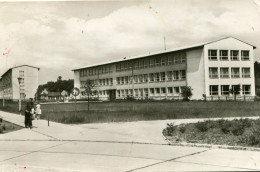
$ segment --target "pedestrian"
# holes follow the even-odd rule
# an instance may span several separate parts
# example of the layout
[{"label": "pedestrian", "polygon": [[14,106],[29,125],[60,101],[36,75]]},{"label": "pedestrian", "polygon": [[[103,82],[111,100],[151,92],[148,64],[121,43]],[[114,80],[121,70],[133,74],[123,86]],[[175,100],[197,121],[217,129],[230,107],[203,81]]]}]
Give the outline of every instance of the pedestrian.
[{"label": "pedestrian", "polygon": [[40,116],[42,113],[39,102],[38,102],[36,106],[36,118],[37,120],[40,119]]},{"label": "pedestrian", "polygon": [[28,127],[32,128],[32,123],[31,112],[34,105],[33,103],[33,99],[31,97],[27,103],[26,102],[25,113],[25,128],[29,128]]}]

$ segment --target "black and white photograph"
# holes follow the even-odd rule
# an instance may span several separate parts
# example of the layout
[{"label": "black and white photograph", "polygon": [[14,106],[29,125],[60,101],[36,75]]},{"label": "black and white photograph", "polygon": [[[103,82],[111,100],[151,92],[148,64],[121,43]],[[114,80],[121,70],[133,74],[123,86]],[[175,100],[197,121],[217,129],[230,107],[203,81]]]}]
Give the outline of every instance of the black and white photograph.
[{"label": "black and white photograph", "polygon": [[155,172],[186,171],[260,171],[260,0],[150,0],[56,1],[50,0],[36,1],[0,0],[0,172]]}]

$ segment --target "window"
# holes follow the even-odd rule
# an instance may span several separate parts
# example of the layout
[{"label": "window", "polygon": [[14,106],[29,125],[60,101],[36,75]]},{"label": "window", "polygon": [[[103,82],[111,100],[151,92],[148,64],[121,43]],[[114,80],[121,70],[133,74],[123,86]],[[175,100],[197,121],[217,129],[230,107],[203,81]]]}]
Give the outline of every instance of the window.
[{"label": "window", "polygon": [[[80,77],[84,76],[83,70],[80,70]],[[21,71],[19,71],[19,76],[21,76]]]},{"label": "window", "polygon": [[150,82],[154,82],[154,75],[155,74],[151,73],[149,75],[149,80]]},{"label": "window", "polygon": [[143,89],[139,89],[140,95],[142,98],[143,96]]},{"label": "window", "polygon": [[165,72],[161,72],[160,74],[161,78],[160,76],[161,81],[165,82],[163,81],[165,81]]},{"label": "window", "polygon": [[123,98],[125,96],[124,91],[125,90],[121,90],[121,94]]},{"label": "window", "polygon": [[106,81],[106,85],[109,85],[109,79],[107,77]]},{"label": "window", "polygon": [[242,68],[242,77],[245,78],[250,78],[250,68]]},{"label": "window", "polygon": [[112,67],[113,66],[109,65],[109,73],[112,73]]},{"label": "window", "polygon": [[178,87],[174,87],[174,93],[178,95],[179,93],[180,95],[180,88]]},{"label": "window", "polygon": [[129,93],[130,97],[133,97],[133,90],[131,89],[130,88]]},{"label": "window", "polygon": [[241,60],[249,60],[249,51],[247,50],[242,50],[241,53]]},{"label": "window", "polygon": [[160,88],[155,88],[155,92],[156,94],[160,94]]},{"label": "window", "polygon": [[134,83],[138,83],[138,76],[136,75],[134,75]]},{"label": "window", "polygon": [[244,85],[242,86],[243,94],[243,95],[250,94],[251,94],[251,85]]},{"label": "window", "polygon": [[210,85],[210,95],[218,95],[218,85]]},{"label": "window", "polygon": [[156,57],[158,58],[155,58],[155,66],[160,66],[161,62],[161,58],[160,57]]},{"label": "window", "polygon": [[228,60],[228,50],[220,50],[220,60]]},{"label": "window", "polygon": [[138,69],[139,68],[139,64],[138,61],[135,61],[134,64],[134,69]]},{"label": "window", "polygon": [[229,95],[229,85],[221,85],[221,95]]},{"label": "window", "polygon": [[164,88],[161,88],[161,93],[164,94],[166,93],[166,88],[162,87]]},{"label": "window", "polygon": [[142,69],[144,67],[144,63],[143,60],[139,60],[139,69]]},{"label": "window", "polygon": [[186,74],[185,70],[181,70],[180,73],[180,79],[184,80],[185,78],[186,80]]},{"label": "window", "polygon": [[179,56],[178,55],[174,55],[174,64],[178,64],[179,62]]},{"label": "window", "polygon": [[124,84],[124,77],[121,77],[121,84]]},{"label": "window", "polygon": [[218,68],[209,68],[209,78],[218,78]]},{"label": "window", "polygon": [[172,56],[168,56],[168,63],[166,64],[171,65],[173,64],[173,57]]},{"label": "window", "polygon": [[125,90],[125,93],[126,97],[130,95],[129,94],[128,90]]},{"label": "window", "polygon": [[[240,89],[241,91],[240,86],[241,85],[232,85],[232,90],[235,92],[237,92],[237,94],[240,94]],[[234,94],[234,93],[233,92],[233,94]]]},{"label": "window", "polygon": [[185,63],[186,59],[186,54],[184,53],[182,53],[180,57],[180,63]]},{"label": "window", "polygon": [[160,78],[159,73],[155,73],[155,81],[158,82],[160,81]]},{"label": "window", "polygon": [[148,74],[144,74],[144,82],[147,83],[148,81]]},{"label": "window", "polygon": [[166,88],[168,89],[168,93],[171,94],[173,93],[173,88],[171,87]]},{"label": "window", "polygon": [[124,70],[128,70],[128,63],[126,62],[122,64],[124,64]]},{"label": "window", "polygon": [[117,85],[121,84],[120,83],[120,77],[118,77],[116,78],[117,82]]},{"label": "window", "polygon": [[209,60],[217,60],[217,50],[208,50],[208,54]]},{"label": "window", "polygon": [[136,97],[140,96],[138,94],[138,89],[136,89],[134,90],[135,94],[135,98]]},{"label": "window", "polygon": [[129,76],[129,83],[132,84],[133,82],[133,77],[131,76]]},{"label": "window", "polygon": [[165,65],[166,64],[166,60],[165,57],[161,57],[161,65]]},{"label": "window", "polygon": [[125,83],[128,84],[129,80],[128,76],[126,76],[125,79]]},{"label": "window", "polygon": [[110,78],[110,85],[113,85],[113,80],[114,79]]},{"label": "window", "polygon": [[150,94],[154,95],[154,88],[150,88]]},{"label": "window", "polygon": [[220,68],[220,77],[223,78],[229,78],[229,68]]},{"label": "window", "polygon": [[24,71],[19,71],[19,76],[22,77],[24,76]]},{"label": "window", "polygon": [[120,94],[120,90],[117,90],[117,96],[120,97],[121,95]]},{"label": "window", "polygon": [[148,88],[145,88],[144,91],[145,97],[148,97]]},{"label": "window", "polygon": [[154,67],[154,59],[152,58],[150,59],[149,60],[149,67]]},{"label": "window", "polygon": [[144,68],[147,68],[148,66],[148,59],[145,59],[144,62]]},{"label": "window", "polygon": [[142,83],[143,81],[143,75],[141,75],[143,74],[139,75],[139,82]]},{"label": "window", "polygon": [[239,68],[231,68],[231,77],[234,78],[239,78],[240,76]]},{"label": "window", "polygon": [[172,81],[172,71],[168,71],[167,74],[167,81]]},{"label": "window", "polygon": [[179,80],[179,71],[173,71],[173,80]]},{"label": "window", "polygon": [[239,60],[239,51],[237,50],[231,50],[230,54],[231,52],[231,60],[235,61]]}]

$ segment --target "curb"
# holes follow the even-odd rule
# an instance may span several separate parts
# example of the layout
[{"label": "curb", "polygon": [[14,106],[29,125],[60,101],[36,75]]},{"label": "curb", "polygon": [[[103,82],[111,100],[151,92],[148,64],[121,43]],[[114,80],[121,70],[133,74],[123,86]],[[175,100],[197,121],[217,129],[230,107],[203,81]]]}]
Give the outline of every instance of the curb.
[{"label": "curb", "polygon": [[254,151],[260,151],[260,148],[250,147],[236,146],[220,145],[203,144],[188,143],[184,142],[180,143],[175,143],[171,141],[168,139],[163,135],[163,137],[169,144],[170,145],[175,146],[192,147],[206,148],[219,149],[224,149],[237,150]]}]

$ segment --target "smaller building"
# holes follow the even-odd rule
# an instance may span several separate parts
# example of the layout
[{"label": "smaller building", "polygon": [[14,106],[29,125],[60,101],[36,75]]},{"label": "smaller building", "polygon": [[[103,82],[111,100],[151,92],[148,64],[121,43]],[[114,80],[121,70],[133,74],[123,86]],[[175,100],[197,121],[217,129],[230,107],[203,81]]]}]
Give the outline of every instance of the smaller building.
[{"label": "smaller building", "polygon": [[[26,65],[20,65],[22,66],[17,66],[9,69],[1,76],[0,83],[0,99],[3,99],[18,100],[19,98],[24,99],[34,98],[36,92],[38,87],[38,73],[40,69],[40,68],[32,66]],[[18,78],[21,78],[20,83],[18,82]]]}]

